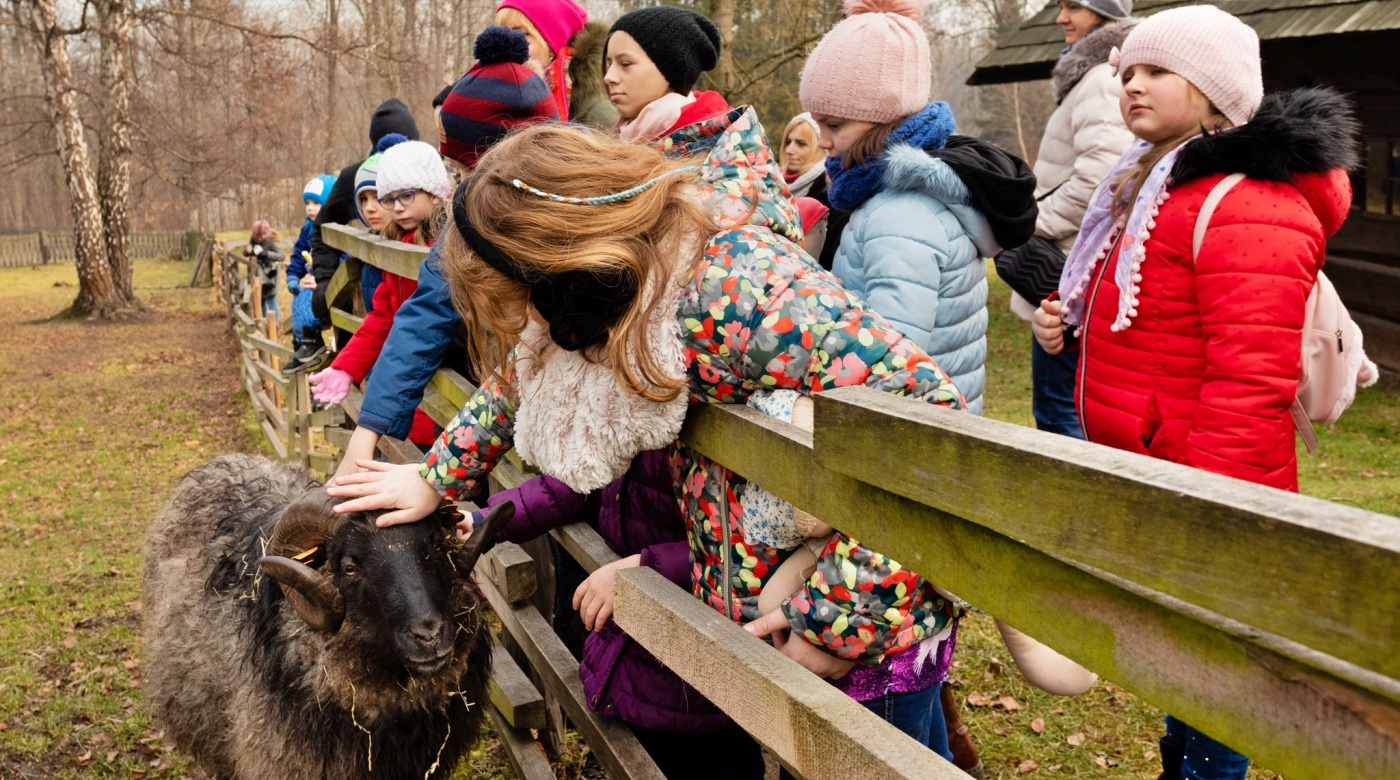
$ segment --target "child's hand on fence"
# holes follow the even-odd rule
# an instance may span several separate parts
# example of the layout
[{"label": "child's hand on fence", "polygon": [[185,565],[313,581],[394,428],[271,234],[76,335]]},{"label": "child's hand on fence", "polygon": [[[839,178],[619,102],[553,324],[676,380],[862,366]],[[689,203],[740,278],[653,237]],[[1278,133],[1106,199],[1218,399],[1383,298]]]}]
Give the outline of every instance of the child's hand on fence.
[{"label": "child's hand on fence", "polygon": [[1062,303],[1058,301],[1044,300],[1033,315],[1032,322],[1033,335],[1044,350],[1050,354],[1057,354],[1063,350],[1064,344],[1064,333],[1065,327],[1061,319]]},{"label": "child's hand on fence", "polygon": [[335,506],[335,511],[341,513],[389,510],[375,521],[379,528],[418,521],[433,513],[441,502],[441,498],[431,484],[419,476],[419,463],[393,464],[370,460],[360,460],[355,464],[361,471],[337,477],[334,484],[326,487],[327,495],[351,499]]},{"label": "child's hand on fence", "polygon": [[351,376],[347,372],[333,367],[329,367],[308,377],[308,382],[313,388],[312,393],[316,400],[328,404],[339,404],[347,395],[352,382]]},{"label": "child's hand on fence", "polygon": [[774,648],[816,675],[827,679],[838,680],[845,676],[853,666],[854,662],[842,659],[819,648],[799,637],[788,637],[789,622],[782,609],[777,609],[744,626],[745,630],[760,638],[772,636]]},{"label": "child's hand on fence", "polygon": [[300,277],[299,286],[302,289],[312,290],[316,289],[317,285],[316,279],[309,273]]},{"label": "child's hand on fence", "polygon": [[619,569],[640,567],[640,555],[636,554],[602,566],[592,573],[575,591],[572,602],[574,608],[578,610],[583,624],[589,631],[600,631],[610,618],[613,612],[613,591],[616,573]]}]

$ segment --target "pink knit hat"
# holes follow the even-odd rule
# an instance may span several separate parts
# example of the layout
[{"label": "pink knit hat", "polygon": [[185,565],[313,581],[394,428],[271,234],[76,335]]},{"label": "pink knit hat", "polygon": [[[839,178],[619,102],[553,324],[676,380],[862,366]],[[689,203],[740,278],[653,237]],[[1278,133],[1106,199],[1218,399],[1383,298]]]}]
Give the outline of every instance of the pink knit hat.
[{"label": "pink knit hat", "polygon": [[1188,80],[1235,126],[1247,124],[1259,107],[1263,96],[1259,37],[1254,30],[1234,16],[1213,6],[1198,5],[1169,9],[1153,15],[1133,28],[1121,47],[1111,52],[1109,61],[1116,74],[1134,65],[1145,64],[1166,68]]},{"label": "pink knit hat", "polygon": [[572,0],[502,0],[497,7],[498,11],[503,8],[512,8],[521,12],[535,27],[551,50],[556,56],[566,47],[568,43],[584,26],[588,20],[588,12]]},{"label": "pink knit hat", "polygon": [[807,60],[802,73],[799,96],[803,108],[810,113],[868,122],[883,123],[913,115],[927,104],[931,90],[930,51],[927,37],[920,25],[922,15],[920,0],[843,0],[847,18],[835,26],[819,43]]}]

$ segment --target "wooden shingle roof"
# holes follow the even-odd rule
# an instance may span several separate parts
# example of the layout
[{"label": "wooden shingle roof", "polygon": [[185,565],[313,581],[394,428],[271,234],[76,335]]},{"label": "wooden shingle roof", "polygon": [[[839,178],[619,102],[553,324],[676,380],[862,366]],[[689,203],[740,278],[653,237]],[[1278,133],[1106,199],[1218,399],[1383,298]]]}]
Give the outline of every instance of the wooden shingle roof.
[{"label": "wooden shingle roof", "polygon": [[[1400,0],[1217,0],[1213,4],[1239,17],[1256,30],[1262,41],[1324,36],[1400,29]],[[971,85],[1002,83],[1048,78],[1059,53],[1065,46],[1062,30],[1054,23],[1059,8],[1053,3],[1032,18],[1013,36],[982,59],[967,82]],[[1168,8],[1199,3],[1199,0],[1139,0],[1134,5],[1134,16],[1145,17]]]}]

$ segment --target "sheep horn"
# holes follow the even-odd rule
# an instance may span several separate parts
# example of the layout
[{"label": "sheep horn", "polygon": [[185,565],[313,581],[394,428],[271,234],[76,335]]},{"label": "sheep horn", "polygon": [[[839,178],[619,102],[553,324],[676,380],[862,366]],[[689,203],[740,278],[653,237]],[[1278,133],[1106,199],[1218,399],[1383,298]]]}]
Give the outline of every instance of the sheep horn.
[{"label": "sheep horn", "polygon": [[472,532],[465,545],[462,554],[469,572],[473,570],[478,559],[486,548],[491,544],[514,514],[515,508],[513,501],[503,501],[492,508],[480,524]]},{"label": "sheep horn", "polygon": [[270,555],[259,558],[258,565],[262,571],[278,583],[286,599],[300,617],[313,629],[320,632],[335,632],[344,619],[344,603],[341,594],[330,579],[305,565],[281,556]]},{"label": "sheep horn", "polygon": [[331,508],[337,501],[327,495],[324,488],[317,488],[308,492],[285,509],[273,529],[266,552],[270,556],[293,557],[312,547],[320,546],[333,537],[348,516],[335,513]]}]

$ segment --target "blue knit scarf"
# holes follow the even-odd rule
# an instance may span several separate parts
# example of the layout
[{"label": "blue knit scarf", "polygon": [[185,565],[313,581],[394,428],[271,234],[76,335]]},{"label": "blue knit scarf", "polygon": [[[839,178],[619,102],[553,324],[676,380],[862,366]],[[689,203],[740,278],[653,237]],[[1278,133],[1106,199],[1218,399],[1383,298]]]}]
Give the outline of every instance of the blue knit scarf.
[{"label": "blue knit scarf", "polygon": [[[844,157],[827,157],[826,170],[830,184],[827,191],[830,205],[837,210],[853,211],[881,190],[888,156],[886,152],[863,164],[845,168]],[[948,102],[933,102],[906,119],[888,136],[886,147],[902,144],[929,151],[941,150],[955,129],[955,120]]]}]

